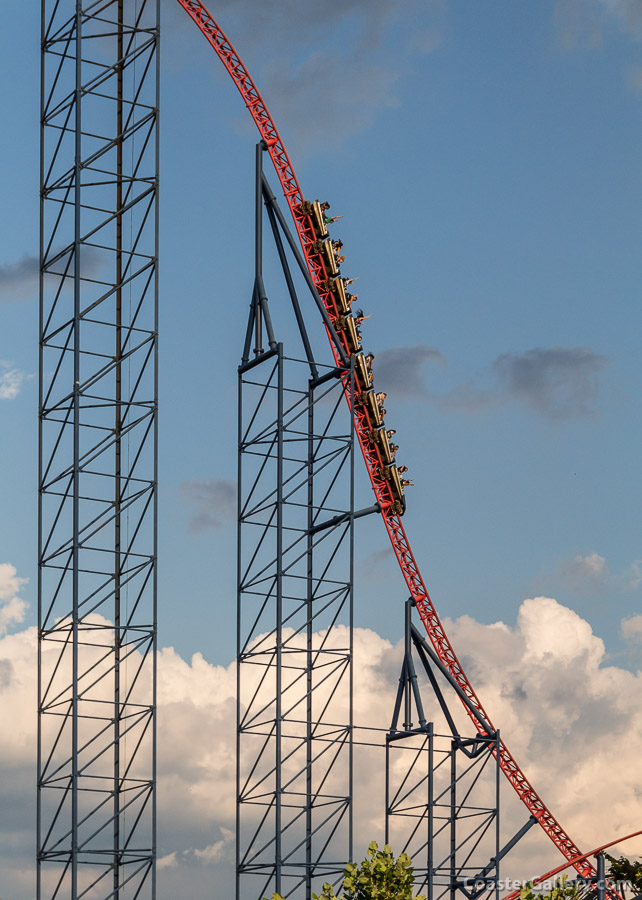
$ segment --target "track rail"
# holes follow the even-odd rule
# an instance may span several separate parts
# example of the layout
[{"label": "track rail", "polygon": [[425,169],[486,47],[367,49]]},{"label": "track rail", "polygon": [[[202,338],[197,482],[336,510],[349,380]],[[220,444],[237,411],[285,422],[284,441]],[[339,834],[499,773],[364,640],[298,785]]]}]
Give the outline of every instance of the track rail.
[{"label": "track rail", "polygon": [[[311,219],[300,210],[304,198],[293,168],[275,124],[251,76],[225,34],[200,0],[177,0],[210,43],[236,85],[267,147],[292,215],[311,275],[328,312],[333,315],[335,311],[323,259],[314,246],[316,239]],[[446,634],[422,578],[399,514],[395,511],[388,484],[382,476],[380,460],[368,436],[371,427],[365,408],[356,406],[353,411],[356,431],[375,495],[382,508],[382,517],[398,562],[409,590],[435,650],[473,706],[488,723],[492,724],[464,671]],[[527,808],[538,820],[539,824],[565,858],[581,875],[590,876],[596,874],[595,869],[582,853],[536,792],[503,741],[499,745],[499,763],[503,772]],[[472,711],[465,707],[476,728],[483,733],[484,727]],[[338,365],[340,361],[335,345],[331,344]]]},{"label": "track rail", "polygon": [[[618,838],[602,845],[584,854],[578,859],[568,860],[533,880],[532,884],[535,888],[544,882],[560,874],[566,868],[570,865],[574,865],[592,856],[596,856],[605,850],[638,836],[642,835],[642,829],[622,837]],[[517,900],[520,896],[520,890],[516,890],[504,897],[503,900]],[[607,886],[607,890],[611,897],[615,898],[619,896],[611,886]]]}]

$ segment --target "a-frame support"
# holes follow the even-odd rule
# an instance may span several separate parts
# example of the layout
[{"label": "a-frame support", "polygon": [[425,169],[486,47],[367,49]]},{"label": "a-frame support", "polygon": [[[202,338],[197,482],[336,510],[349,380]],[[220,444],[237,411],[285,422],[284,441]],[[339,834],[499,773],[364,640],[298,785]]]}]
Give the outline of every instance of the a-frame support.
[{"label": "a-frame support", "polygon": [[[263,143],[258,145],[256,161],[255,268],[252,295],[239,374],[237,737],[237,900],[260,900],[276,891],[285,897],[309,900],[325,881],[340,882],[344,866],[352,859],[353,713],[352,702],[354,519],[380,509],[354,510],[354,433],[350,408],[354,391],[353,365],[339,341],[262,170]],[[271,310],[263,280],[264,237],[272,236],[284,283],[304,353],[279,339],[275,305]],[[294,277],[297,269],[321,314],[341,365],[337,366],[326,349],[317,353],[307,331]],[[269,228],[264,234],[264,206]]]},{"label": "a-frame support", "polygon": [[[386,737],[386,842],[391,844],[396,852],[407,852],[413,861],[416,891],[433,900],[444,897],[454,900],[459,895],[474,900],[499,896],[500,862],[537,820],[533,817],[502,847],[500,843],[500,799],[499,734],[474,711],[481,727],[473,736],[464,736],[457,723],[461,702],[470,703],[426,639],[412,623],[413,598],[405,606],[404,654],[390,728]],[[452,711],[442,685],[449,687],[459,696]],[[442,734],[438,732],[429,717],[440,713]]]}]

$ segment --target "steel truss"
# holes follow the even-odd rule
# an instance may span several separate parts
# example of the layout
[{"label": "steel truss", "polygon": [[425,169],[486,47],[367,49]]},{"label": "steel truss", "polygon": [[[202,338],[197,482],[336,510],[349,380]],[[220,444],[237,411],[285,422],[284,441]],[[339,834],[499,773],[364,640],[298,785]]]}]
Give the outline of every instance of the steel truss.
[{"label": "steel truss", "polygon": [[[262,143],[257,149],[256,273],[243,360],[239,370],[239,490],[237,768],[237,898],[256,900],[277,891],[287,897],[309,897],[325,881],[338,880],[352,853],[353,710],[352,699],[354,519],[372,510],[354,511],[354,432],[345,394],[352,400],[353,374],[350,369],[324,365],[313,357],[284,247],[296,248],[261,170]],[[262,200],[265,205],[304,350],[303,360],[285,355],[283,344],[275,339],[262,276]],[[305,277],[305,262],[295,254],[295,260]],[[270,348],[262,348],[264,331]]]},{"label": "steel truss", "polygon": [[38,898],[155,898],[155,808],[157,378],[158,0],[42,0],[41,217],[39,510]]},{"label": "steel truss", "polygon": [[[392,720],[386,739],[386,841],[413,859],[416,889],[430,900],[461,895],[469,899],[499,897],[500,862],[537,820],[532,815],[525,826],[500,850],[500,736],[488,723],[474,736],[462,737],[440,685],[444,679],[466,703],[455,680],[441,663],[434,650],[411,622],[412,597],[406,604],[405,651]],[[447,735],[437,733],[432,722],[427,721],[415,659],[441,710]]]}]

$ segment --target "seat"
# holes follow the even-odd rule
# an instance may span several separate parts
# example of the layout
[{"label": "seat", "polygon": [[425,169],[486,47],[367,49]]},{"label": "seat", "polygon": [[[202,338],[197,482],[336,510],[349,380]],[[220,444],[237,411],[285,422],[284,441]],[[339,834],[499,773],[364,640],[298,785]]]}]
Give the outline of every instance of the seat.
[{"label": "seat", "polygon": [[355,364],[355,372],[360,390],[364,392],[370,389],[370,381],[364,354],[360,352],[354,356]]},{"label": "seat", "polygon": [[401,484],[401,480],[398,469],[396,465],[391,465],[389,468],[390,477],[389,481],[390,489],[394,499],[403,502],[402,499],[404,495],[403,487]]},{"label": "seat", "polygon": [[344,317],[344,329],[346,336],[346,342],[351,355],[356,354],[361,348],[359,336],[358,336],[356,323],[354,318],[350,315]]},{"label": "seat", "polygon": [[317,236],[323,238],[327,237],[329,233],[325,221],[325,217],[318,200],[315,200],[312,205],[312,218]]},{"label": "seat", "polygon": [[393,459],[389,442],[384,430],[382,430],[381,435],[377,443],[382,463],[386,465],[392,465]]},{"label": "seat", "polygon": [[382,419],[375,395],[373,390],[369,390],[366,396],[366,406],[372,426],[379,428],[382,424]]},{"label": "seat", "polygon": [[328,239],[323,244],[322,248],[323,252],[323,256],[326,262],[326,271],[330,274],[334,276],[338,275],[339,272],[331,243]]},{"label": "seat", "polygon": [[341,312],[346,316],[351,311],[351,305],[347,298],[345,287],[342,278],[337,278],[334,283],[337,300],[337,304]]}]

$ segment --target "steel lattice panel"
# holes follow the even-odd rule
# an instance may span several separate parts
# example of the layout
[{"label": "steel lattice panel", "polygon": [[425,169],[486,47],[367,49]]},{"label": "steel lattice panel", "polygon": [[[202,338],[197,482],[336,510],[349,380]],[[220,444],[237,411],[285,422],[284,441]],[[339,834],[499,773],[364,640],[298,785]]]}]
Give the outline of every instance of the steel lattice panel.
[{"label": "steel lattice panel", "polygon": [[66,0],[43,3],[41,247],[40,477],[38,898],[121,897],[154,897],[155,670],[157,230],[157,65],[158,23],[156,3],[143,0],[76,4]]},{"label": "steel lattice panel", "polygon": [[335,378],[312,388],[308,364],[284,358],[281,346],[259,364],[241,372],[239,528],[240,532],[239,566],[238,857],[240,898],[260,898],[277,889],[286,896],[308,897],[312,886],[337,877],[350,858],[352,771],[352,587],[353,548],[352,495],[354,442],[342,382]]}]

